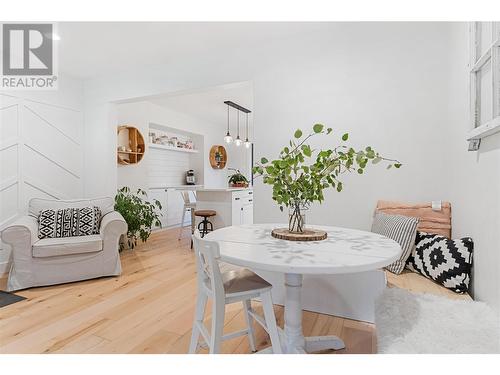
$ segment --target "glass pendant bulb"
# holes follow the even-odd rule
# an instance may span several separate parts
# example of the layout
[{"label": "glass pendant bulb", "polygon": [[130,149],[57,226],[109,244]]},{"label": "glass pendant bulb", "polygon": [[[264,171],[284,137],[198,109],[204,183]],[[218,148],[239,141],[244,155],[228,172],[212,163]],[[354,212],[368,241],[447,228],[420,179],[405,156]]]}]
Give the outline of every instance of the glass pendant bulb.
[{"label": "glass pendant bulb", "polygon": [[227,133],[225,137],[224,136],[224,141],[228,144],[230,144],[233,140],[232,136],[230,135],[229,126],[230,120],[229,105],[227,105]]},{"label": "glass pendant bulb", "polygon": [[239,134],[239,124],[240,112],[238,109],[237,113],[238,117],[237,118],[237,136],[235,140],[235,145],[239,147],[242,143],[242,141]]},{"label": "glass pendant bulb", "polygon": [[246,139],[244,143],[245,143],[245,147],[248,149],[249,147],[250,149],[251,143],[248,138],[248,111],[246,114]]},{"label": "glass pendant bulb", "polygon": [[228,144],[232,142],[233,140],[233,139],[229,132],[228,131],[225,137],[224,136],[224,141]]}]

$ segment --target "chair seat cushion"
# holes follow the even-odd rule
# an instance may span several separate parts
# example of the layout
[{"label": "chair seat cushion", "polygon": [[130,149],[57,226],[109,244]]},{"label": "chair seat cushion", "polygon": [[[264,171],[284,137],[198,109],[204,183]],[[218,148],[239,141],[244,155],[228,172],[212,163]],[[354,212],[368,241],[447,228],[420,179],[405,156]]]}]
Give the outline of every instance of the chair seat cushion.
[{"label": "chair seat cushion", "polygon": [[222,278],[226,294],[233,294],[257,290],[268,289],[272,287],[272,285],[253,272],[244,268],[239,269],[227,271],[222,273]]},{"label": "chair seat cushion", "polygon": [[41,258],[59,256],[89,253],[101,251],[103,247],[102,239],[100,235],[92,235],[88,236],[71,237],[61,238],[48,238],[37,241],[32,248],[34,258]]}]

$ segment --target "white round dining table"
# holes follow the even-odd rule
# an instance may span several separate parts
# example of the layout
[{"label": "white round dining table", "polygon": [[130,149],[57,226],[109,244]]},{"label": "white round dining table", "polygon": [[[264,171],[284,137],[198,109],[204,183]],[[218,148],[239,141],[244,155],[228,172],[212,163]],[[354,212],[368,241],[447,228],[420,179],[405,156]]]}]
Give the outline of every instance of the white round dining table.
[{"label": "white round dining table", "polygon": [[331,349],[336,350],[345,348],[343,340],[336,336],[326,336],[304,337],[302,330],[302,316],[301,293],[303,275],[314,274],[339,274],[363,272],[383,268],[399,258],[402,251],[398,243],[382,235],[364,231],[337,227],[311,225],[312,228],[327,231],[327,239],[320,241],[290,241],[278,239],[271,236],[272,229],[288,227],[284,224],[254,224],[224,227],[211,232],[204,237],[206,239],[218,242],[220,249],[220,260],[229,263],[251,269],[283,273],[286,292],[284,317],[285,321],[284,329],[279,331],[284,353],[301,353],[314,352]]}]

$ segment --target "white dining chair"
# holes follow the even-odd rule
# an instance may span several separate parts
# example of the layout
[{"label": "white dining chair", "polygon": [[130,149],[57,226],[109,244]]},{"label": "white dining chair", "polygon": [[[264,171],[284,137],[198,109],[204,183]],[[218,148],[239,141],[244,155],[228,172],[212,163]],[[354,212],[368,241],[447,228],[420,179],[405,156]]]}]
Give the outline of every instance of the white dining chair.
[{"label": "white dining chair", "polygon": [[191,201],[190,191],[184,190],[180,192],[184,202],[181,224],[179,231],[179,235],[178,239],[181,240],[182,235],[185,225],[185,216],[186,212],[189,212],[191,216],[191,234],[193,234],[195,226],[195,221],[194,212],[196,208],[196,194],[194,191],[192,193],[195,198],[195,200]]},{"label": "white dining chair", "polygon": [[[200,347],[209,347],[209,353],[219,353],[222,341],[248,334],[249,345],[252,351],[256,351],[253,325],[253,320],[257,321],[270,336],[273,353],[282,353],[271,296],[272,285],[248,269],[241,268],[224,272],[221,272],[219,265],[220,252],[218,243],[202,239],[197,229],[193,235],[194,247],[196,260],[198,287],[198,293],[190,345],[188,353],[196,353]],[[242,302],[247,328],[227,335],[223,335],[225,305],[237,302]],[[205,308],[208,298],[212,298],[212,317],[211,330],[209,333],[203,322],[204,318]],[[264,319],[251,308],[251,298],[261,298],[264,314]],[[198,343],[201,334],[204,344]]]}]

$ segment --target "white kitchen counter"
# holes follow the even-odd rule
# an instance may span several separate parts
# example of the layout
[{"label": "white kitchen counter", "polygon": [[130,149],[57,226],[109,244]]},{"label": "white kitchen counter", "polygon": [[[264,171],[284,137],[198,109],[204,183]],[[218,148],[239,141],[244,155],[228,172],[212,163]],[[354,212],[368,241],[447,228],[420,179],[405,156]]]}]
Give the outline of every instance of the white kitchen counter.
[{"label": "white kitchen counter", "polygon": [[204,187],[195,190],[205,192],[225,192],[244,191],[251,191],[254,189],[250,187],[244,188],[233,187],[221,188],[202,188]]},{"label": "white kitchen counter", "polygon": [[194,185],[180,184],[176,185],[167,184],[163,185],[158,185],[150,186],[149,189],[164,189],[183,190],[195,190],[202,189],[204,185]]},{"label": "white kitchen counter", "polygon": [[227,188],[211,188],[197,189],[197,198],[196,209],[198,210],[211,209],[217,212],[216,216],[210,219],[214,225],[214,229],[220,228],[233,225],[248,224],[253,224],[253,188]]}]

